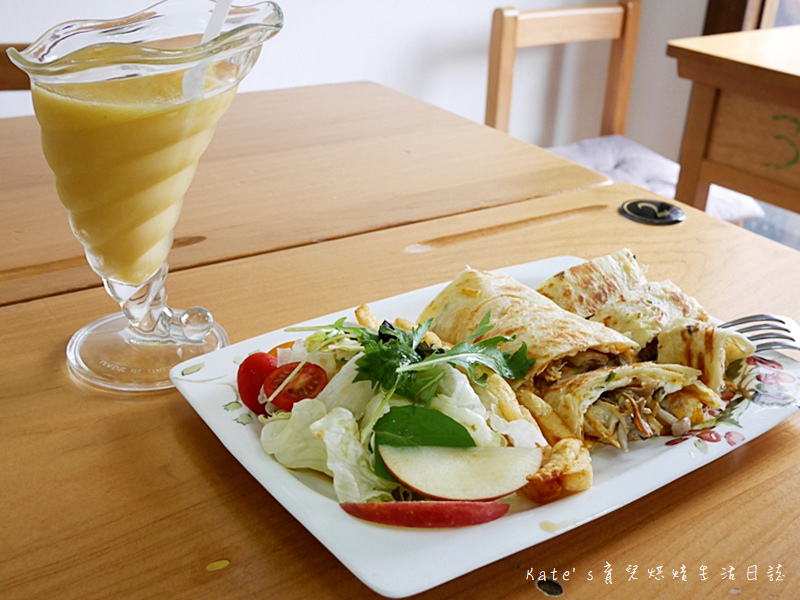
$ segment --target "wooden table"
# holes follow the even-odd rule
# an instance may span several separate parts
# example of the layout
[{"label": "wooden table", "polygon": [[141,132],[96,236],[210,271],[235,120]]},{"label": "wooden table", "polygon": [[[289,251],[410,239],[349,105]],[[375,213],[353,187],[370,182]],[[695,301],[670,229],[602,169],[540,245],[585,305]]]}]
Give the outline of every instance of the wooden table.
[{"label": "wooden table", "polygon": [[[202,599],[273,598],[377,598],[271,497],[232,457],[175,390],[132,398],[79,387],[67,374],[63,349],[75,329],[111,309],[102,289],[88,289],[0,307],[0,461],[3,465],[0,588],[4,600],[183,598]],[[687,207],[688,219],[682,224],[655,228],[626,220],[616,210],[623,200],[654,195],[629,185],[613,185],[540,198],[182,270],[169,276],[167,286],[175,305],[207,305],[235,342],[306,319],[450,279],[466,265],[490,269],[561,255],[600,256],[625,246],[633,249],[653,280],[671,279],[722,319],[764,310],[800,317],[797,282],[786,275],[800,271],[798,252]],[[419,598],[539,598],[539,592],[527,573],[576,571],[564,586],[566,598],[726,598],[740,590],[746,598],[794,598],[800,573],[796,525],[800,516],[800,419],[794,417],[718,460],[608,515],[421,594]],[[767,568],[780,564],[784,581],[767,581]],[[685,565],[688,581],[672,581],[670,572]],[[607,563],[613,567],[612,585],[605,584],[601,575]],[[735,566],[735,581],[721,579],[720,570]],[[756,563],[758,580],[747,581],[746,569]],[[660,565],[667,580],[647,578]],[[708,580],[700,581],[700,566],[708,566]],[[636,581],[628,581],[631,565],[637,565]]]},{"label": "wooden table", "polygon": [[[675,226],[653,227],[628,221],[616,210],[623,200],[655,196],[630,185],[601,186],[566,192],[585,172],[538,174],[563,193],[544,196],[540,179],[528,172],[530,159],[549,155],[406,100],[367,84],[278,93],[309,99],[304,111],[315,127],[276,126],[272,160],[280,162],[279,147],[313,150],[328,176],[316,184],[328,191],[348,188],[355,195],[370,171],[378,192],[384,179],[394,187],[379,198],[388,209],[393,193],[408,212],[365,218],[360,232],[335,221],[336,234],[316,244],[304,239],[296,215],[282,207],[268,223],[282,244],[260,240],[266,230],[210,210],[193,231],[216,231],[253,251],[211,254],[169,275],[166,286],[174,306],[205,305],[236,342],[301,321],[450,279],[466,265],[490,269],[562,255],[597,256],[630,246],[655,280],[671,279],[721,319],[765,310],[800,318],[794,274],[800,272],[800,253],[687,207],[688,220]],[[3,600],[74,599],[205,598],[377,598],[277,503],[236,461],[176,390],[131,397],[84,387],[69,378],[63,351],[72,333],[88,322],[114,309],[102,288],[78,290],[56,286],[34,298],[0,305],[0,451],[3,518],[0,528],[0,589]],[[799,575],[796,522],[800,516],[800,419],[793,417],[720,459],[612,513],[421,594],[420,598],[539,598],[528,572],[576,571],[564,585],[565,598],[726,597],[741,590],[745,597],[793,598]],[[441,160],[443,197],[468,199],[461,205],[453,201],[444,217],[428,206],[436,188],[430,179],[416,187],[413,183],[435,175],[425,161],[414,161],[404,173],[410,187],[402,187],[395,152],[399,139],[414,139],[414,154],[431,156],[460,144],[460,155]],[[359,126],[359,114],[349,116],[350,127],[325,124],[330,109],[314,95],[337,90],[348,98],[356,88],[385,99],[364,114],[373,125],[387,128],[382,135]],[[15,170],[17,198],[3,205],[23,213],[18,204],[45,192],[45,183]],[[208,153],[208,184],[228,187],[214,182],[233,167],[223,156],[238,149],[233,141]],[[268,178],[255,161],[237,189],[240,197],[256,198]],[[429,120],[413,131],[397,131],[397,105],[415,105]],[[302,206],[313,213],[333,215],[326,193],[309,192]],[[646,570],[662,566],[667,575],[684,564],[688,581],[650,580]],[[307,193],[304,169],[282,178],[284,192]],[[458,165],[474,165],[484,158],[496,175],[492,181]],[[20,146],[32,131],[29,121],[16,120]],[[767,568],[781,564],[784,581],[767,581]],[[607,562],[614,568],[612,586],[598,578]],[[336,158],[349,139],[363,150]],[[736,581],[720,579],[719,571],[735,565]],[[746,568],[759,564],[759,580],[747,581]],[[628,582],[627,566],[638,565],[638,579]],[[709,566],[709,580],[700,581],[699,566]],[[233,118],[228,127],[245,130],[248,125]],[[494,152],[503,152],[505,167],[494,163]],[[478,145],[494,143],[492,153]],[[335,111],[347,112],[344,99]]]},{"label": "wooden table", "polygon": [[709,184],[714,183],[736,190],[781,207],[800,212],[800,59],[800,25],[674,40],[668,44],[667,54],[677,59],[679,75],[694,82],[680,157],[681,170],[675,198],[702,209],[705,207]]},{"label": "wooden table", "polygon": [[[605,183],[607,178],[546,151],[374,83],[350,83],[334,85],[240,94],[220,122],[186,198],[169,264],[172,271],[393,226]],[[0,226],[0,305],[100,285],[100,279],[90,271],[80,246],[69,229],[67,217],[57,198],[53,178],[41,152],[38,124],[33,117],[0,119],[0,192],[5,214]]]}]

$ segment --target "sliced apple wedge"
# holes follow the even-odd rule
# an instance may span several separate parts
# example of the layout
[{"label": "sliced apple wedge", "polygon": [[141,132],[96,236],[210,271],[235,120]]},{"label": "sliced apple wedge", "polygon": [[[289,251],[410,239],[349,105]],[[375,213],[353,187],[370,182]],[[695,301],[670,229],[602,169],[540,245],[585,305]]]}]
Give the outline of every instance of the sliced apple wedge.
[{"label": "sliced apple wedge", "polygon": [[364,520],[390,526],[428,528],[445,528],[476,525],[495,520],[508,512],[510,505],[496,502],[452,501],[399,501],[397,502],[366,502],[344,503],[340,505],[348,514]]},{"label": "sliced apple wedge", "polygon": [[537,472],[542,460],[542,451],[538,448],[504,447],[465,447],[417,446],[404,447],[380,445],[379,451],[385,465],[394,477],[407,488],[427,498],[439,500],[460,500],[483,501],[497,499],[513,493],[527,484],[527,477]]}]

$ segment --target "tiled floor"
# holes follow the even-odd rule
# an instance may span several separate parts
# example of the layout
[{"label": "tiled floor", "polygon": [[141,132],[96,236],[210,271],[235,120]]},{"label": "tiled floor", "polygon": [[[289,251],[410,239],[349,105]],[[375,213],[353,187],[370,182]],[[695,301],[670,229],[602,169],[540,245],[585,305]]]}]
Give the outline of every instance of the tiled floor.
[{"label": "tiled floor", "polygon": [[767,204],[761,203],[766,213],[765,219],[744,221],[743,226],[749,230],[794,248],[800,250],[800,214]]}]

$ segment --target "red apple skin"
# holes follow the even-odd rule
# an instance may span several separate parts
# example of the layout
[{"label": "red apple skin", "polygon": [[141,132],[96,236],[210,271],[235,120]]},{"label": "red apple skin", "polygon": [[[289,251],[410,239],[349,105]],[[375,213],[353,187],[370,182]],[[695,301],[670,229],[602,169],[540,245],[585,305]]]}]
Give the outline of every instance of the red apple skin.
[{"label": "red apple skin", "polygon": [[399,527],[424,528],[450,528],[483,524],[499,518],[508,512],[510,505],[505,503],[473,501],[397,501],[395,502],[366,502],[340,503],[341,508],[350,515],[370,522]]}]

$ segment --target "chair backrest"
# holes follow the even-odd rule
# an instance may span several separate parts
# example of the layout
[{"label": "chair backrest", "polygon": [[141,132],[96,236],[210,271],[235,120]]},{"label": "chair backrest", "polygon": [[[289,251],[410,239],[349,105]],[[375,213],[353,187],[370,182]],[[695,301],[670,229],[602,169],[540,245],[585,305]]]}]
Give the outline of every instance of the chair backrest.
[{"label": "chair backrest", "polygon": [[747,0],[741,29],[746,30],[771,28],[774,27],[779,8],[780,0]]},{"label": "chair backrest", "polygon": [[514,67],[517,50],[522,48],[579,42],[612,40],[601,129],[601,135],[624,134],[631,89],[641,10],[640,0],[619,0],[618,4],[528,11],[522,12],[513,8],[499,8],[494,11],[490,47],[489,74],[485,124],[504,131],[508,131]]},{"label": "chair backrest", "polygon": [[8,48],[15,48],[20,51],[24,50],[28,44],[20,43],[13,43],[11,44],[0,44],[0,91],[15,90],[26,90],[30,89],[30,80],[27,74],[11,62],[6,52]]}]

